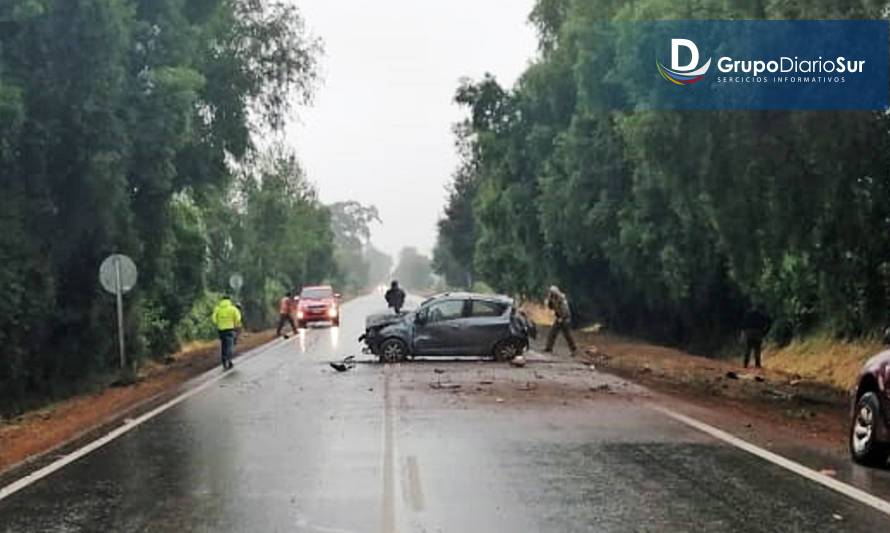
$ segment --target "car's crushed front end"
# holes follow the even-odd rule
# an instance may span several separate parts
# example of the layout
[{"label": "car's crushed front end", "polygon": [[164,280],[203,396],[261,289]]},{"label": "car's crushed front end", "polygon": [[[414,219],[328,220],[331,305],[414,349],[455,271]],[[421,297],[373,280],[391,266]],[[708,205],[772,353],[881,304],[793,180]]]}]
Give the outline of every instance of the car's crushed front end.
[{"label": "car's crushed front end", "polygon": [[414,313],[404,312],[398,314],[388,313],[371,315],[366,318],[366,325],[365,332],[359,337],[359,341],[365,344],[363,351],[365,353],[380,356],[381,352],[380,348],[384,340],[395,337],[410,345],[411,329],[411,317]]}]

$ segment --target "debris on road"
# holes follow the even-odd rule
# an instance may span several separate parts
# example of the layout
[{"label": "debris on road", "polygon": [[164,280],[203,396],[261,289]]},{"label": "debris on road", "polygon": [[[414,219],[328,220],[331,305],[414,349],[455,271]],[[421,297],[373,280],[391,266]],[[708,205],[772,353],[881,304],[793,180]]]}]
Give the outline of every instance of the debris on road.
[{"label": "debris on road", "polygon": [[794,395],[782,392],[781,391],[768,388],[763,390],[763,394],[779,400],[786,401],[790,401],[794,399]]},{"label": "debris on road", "polygon": [[755,374],[745,373],[740,374],[734,371],[730,371],[725,374],[725,379],[739,380],[748,381],[765,382],[766,380],[763,376]]},{"label": "debris on road", "polygon": [[480,385],[493,385],[494,383],[494,381],[488,380],[484,380],[479,382]]},{"label": "debris on road", "polygon": [[331,368],[341,373],[346,372],[355,368],[355,356],[349,356],[344,358],[342,362],[334,362],[330,363]]},{"label": "debris on road", "polygon": [[502,398],[496,398],[496,402],[499,403],[503,403],[506,401]]},{"label": "debris on road", "polygon": [[517,356],[510,361],[511,365],[518,368],[522,368],[526,366],[527,362],[524,356],[519,355],[521,356]]},{"label": "debris on road", "polygon": [[446,383],[436,382],[434,383],[430,383],[430,388],[438,390],[454,390],[461,389],[462,385],[455,383]]},{"label": "debris on road", "polygon": [[603,352],[599,347],[595,345],[591,345],[585,349],[585,354],[592,358],[597,358],[608,359],[611,357],[607,353]]}]

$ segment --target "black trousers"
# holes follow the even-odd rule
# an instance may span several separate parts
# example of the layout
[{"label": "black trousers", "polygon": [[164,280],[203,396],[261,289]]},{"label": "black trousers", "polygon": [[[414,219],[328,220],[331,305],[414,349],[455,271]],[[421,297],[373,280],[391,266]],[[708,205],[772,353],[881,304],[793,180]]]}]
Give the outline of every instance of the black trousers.
[{"label": "black trousers", "polygon": [[754,357],[756,368],[762,368],[761,362],[763,335],[759,330],[745,330],[743,333],[743,340],[745,349],[744,360],[744,365],[746,369],[749,366],[752,353]]},{"label": "black trousers", "polygon": [[221,346],[221,361],[224,367],[231,361],[234,356],[234,347],[236,334],[234,330],[220,330],[219,335]]},{"label": "black trousers", "polygon": [[280,336],[285,325],[289,323],[294,333],[298,333],[298,329],[294,321],[292,316],[288,314],[281,314],[280,317],[277,330],[277,335]]}]

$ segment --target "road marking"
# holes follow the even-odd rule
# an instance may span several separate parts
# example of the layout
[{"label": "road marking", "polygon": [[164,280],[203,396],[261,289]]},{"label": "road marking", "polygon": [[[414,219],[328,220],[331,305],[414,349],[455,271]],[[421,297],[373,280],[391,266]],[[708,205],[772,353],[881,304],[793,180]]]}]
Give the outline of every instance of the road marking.
[{"label": "road marking", "polygon": [[382,469],[383,481],[382,517],[381,526],[381,533],[393,533],[397,531],[395,520],[395,488],[394,471],[395,467],[394,412],[391,391],[391,368],[388,364],[384,369],[384,395],[383,462]]},{"label": "road marking", "polygon": [[[122,425],[79,449],[5,486],[0,489],[0,501],[5,499],[74,462],[93,452],[186,400],[206,390],[228,376],[228,372],[220,373],[190,390],[152,410],[134,419],[125,420]],[[259,355],[290,342],[286,340],[271,342],[263,346],[250,351],[240,357],[241,364],[245,363]],[[219,370],[214,368],[196,379],[200,379]]]},{"label": "road marking", "polygon": [[717,428],[659,405],[651,404],[652,408],[684,424],[724,442],[826,487],[855,500],[885,514],[890,515],[890,502],[879,498],[853,486],[842,482],[829,476],[820,473],[801,464],[759,447]]},{"label": "road marking", "polygon": [[425,501],[421,482],[419,462],[416,456],[409,456],[406,460],[403,469],[403,483],[404,499],[410,504],[411,508],[414,512],[422,512],[425,507]]}]

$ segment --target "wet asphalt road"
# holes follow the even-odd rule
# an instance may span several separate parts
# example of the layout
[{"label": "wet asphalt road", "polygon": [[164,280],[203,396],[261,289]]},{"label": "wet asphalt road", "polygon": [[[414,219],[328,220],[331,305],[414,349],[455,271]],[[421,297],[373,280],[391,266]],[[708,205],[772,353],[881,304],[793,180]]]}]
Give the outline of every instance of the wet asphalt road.
[{"label": "wet asphalt road", "polygon": [[466,384],[482,375],[488,381],[522,381],[500,364],[471,362],[414,363],[388,367],[363,363],[347,374],[335,374],[326,364],[333,359],[359,353],[358,338],[365,314],[382,310],[378,295],[346,304],[341,329],[312,329],[253,358],[242,360],[218,383],[78,461],[0,502],[0,532],[86,531],[403,532],[722,531],[889,531],[890,520],[880,513],[664,417],[646,406],[633,386],[594,372],[543,363],[521,371],[545,384],[550,375],[589,390],[605,384],[622,393],[561,399],[559,389],[546,393],[542,384],[539,401],[522,401],[520,395],[468,394],[431,389],[430,383],[452,379]]}]

